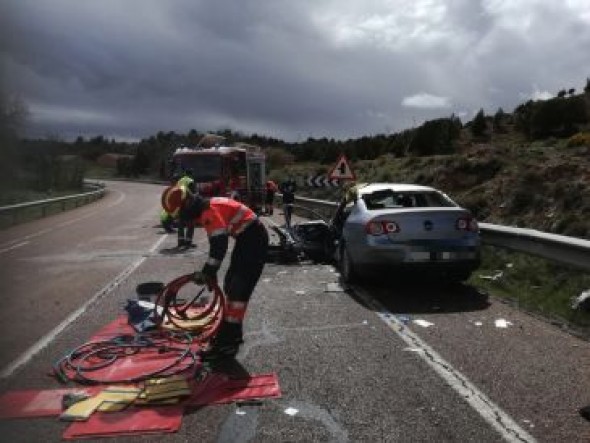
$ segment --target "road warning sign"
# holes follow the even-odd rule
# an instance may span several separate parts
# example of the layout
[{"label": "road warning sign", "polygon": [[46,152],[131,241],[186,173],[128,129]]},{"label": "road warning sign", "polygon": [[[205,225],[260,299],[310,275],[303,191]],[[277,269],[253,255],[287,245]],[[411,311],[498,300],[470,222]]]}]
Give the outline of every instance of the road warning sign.
[{"label": "road warning sign", "polygon": [[347,180],[355,180],[356,177],[350,166],[350,165],[345,155],[341,155],[339,159],[334,167],[331,171],[328,176],[330,179]]}]

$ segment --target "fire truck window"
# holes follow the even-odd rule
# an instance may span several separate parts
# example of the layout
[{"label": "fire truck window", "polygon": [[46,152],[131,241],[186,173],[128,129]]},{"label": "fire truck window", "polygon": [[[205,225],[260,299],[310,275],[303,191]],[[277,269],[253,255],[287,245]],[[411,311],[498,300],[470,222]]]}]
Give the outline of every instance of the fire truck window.
[{"label": "fire truck window", "polygon": [[191,169],[193,173],[193,176],[196,182],[205,182],[218,179],[221,173],[222,162],[220,156],[198,155],[183,157],[181,164],[183,169]]},{"label": "fire truck window", "polygon": [[240,152],[239,155],[239,159],[236,163],[237,171],[236,171],[238,175],[243,176],[247,175],[246,157],[246,153],[244,152]]}]

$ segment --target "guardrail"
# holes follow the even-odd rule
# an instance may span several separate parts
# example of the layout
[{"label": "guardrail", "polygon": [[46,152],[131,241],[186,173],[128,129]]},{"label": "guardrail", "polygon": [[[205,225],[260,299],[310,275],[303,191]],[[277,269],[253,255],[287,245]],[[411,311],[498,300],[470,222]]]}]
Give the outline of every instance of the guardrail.
[{"label": "guardrail", "polygon": [[[586,271],[590,271],[590,241],[572,237],[547,233],[531,229],[511,227],[486,223],[479,223],[482,242],[487,245],[498,247],[537,256]],[[296,202],[307,207],[327,219],[331,217],[338,204],[334,202],[325,201],[302,197],[296,197]]]},{"label": "guardrail", "polygon": [[17,224],[20,221],[44,217],[52,213],[59,211],[64,211],[69,208],[77,207],[83,204],[89,203],[103,197],[105,192],[105,184],[85,182],[86,187],[94,188],[93,191],[61,197],[0,207],[0,226],[5,226]]}]

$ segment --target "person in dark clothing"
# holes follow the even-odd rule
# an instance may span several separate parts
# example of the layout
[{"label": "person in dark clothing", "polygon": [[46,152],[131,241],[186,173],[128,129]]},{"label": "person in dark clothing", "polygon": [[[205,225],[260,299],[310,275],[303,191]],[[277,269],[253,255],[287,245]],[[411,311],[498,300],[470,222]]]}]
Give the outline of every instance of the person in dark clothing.
[{"label": "person in dark clothing", "polygon": [[266,229],[252,210],[240,202],[226,197],[214,197],[206,199],[181,187],[171,187],[164,191],[162,198],[162,204],[167,211],[177,213],[180,219],[205,228],[209,241],[209,256],[202,270],[195,272],[194,277],[195,283],[202,284],[217,280],[217,273],[228,249],[229,237],[233,237],[235,241],[229,267],[225,275],[223,288],[227,299],[223,320],[217,335],[213,338],[211,346],[202,356],[204,360],[214,361],[222,358],[235,356],[243,342],[243,323],[249,300],[260,277],[266,261],[269,239]]},{"label": "person in dark clothing", "polygon": [[293,208],[293,205],[295,201],[295,193],[297,189],[297,186],[293,178],[289,178],[289,179],[281,184],[280,189],[282,196],[283,207],[285,218],[285,225],[289,230],[291,226],[291,220]]}]

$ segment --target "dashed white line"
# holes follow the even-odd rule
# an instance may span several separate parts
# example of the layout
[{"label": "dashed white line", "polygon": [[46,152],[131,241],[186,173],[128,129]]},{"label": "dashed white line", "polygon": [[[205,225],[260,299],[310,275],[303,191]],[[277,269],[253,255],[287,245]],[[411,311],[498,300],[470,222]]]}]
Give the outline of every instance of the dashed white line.
[{"label": "dashed white line", "polygon": [[[55,328],[39,340],[16,359],[4,368],[0,373],[0,378],[4,379],[10,376],[19,368],[28,362],[38,353],[47,346],[67,327],[79,317],[94,303],[103,296],[109,293],[119,285],[141,265],[148,257],[144,256],[133,263],[110,282],[96,293],[79,308],[73,312]],[[149,252],[153,253],[168,236],[164,235],[150,248]]]},{"label": "dashed white line", "polygon": [[446,361],[432,348],[417,335],[408,329],[406,325],[389,312],[377,301],[371,297],[361,288],[355,287],[354,291],[370,308],[374,310],[379,318],[404,341],[415,354],[425,362],[485,420],[489,424],[508,442],[535,442],[534,437],[521,427],[506,413],[500,407],[494,403],[462,374]]}]

